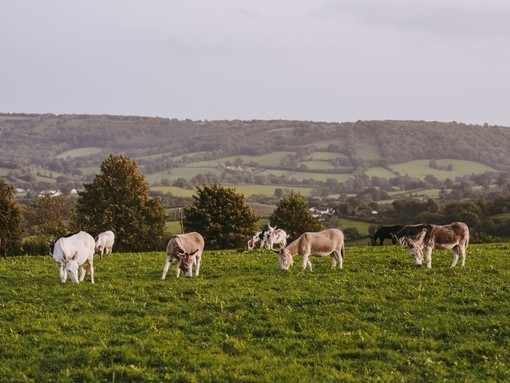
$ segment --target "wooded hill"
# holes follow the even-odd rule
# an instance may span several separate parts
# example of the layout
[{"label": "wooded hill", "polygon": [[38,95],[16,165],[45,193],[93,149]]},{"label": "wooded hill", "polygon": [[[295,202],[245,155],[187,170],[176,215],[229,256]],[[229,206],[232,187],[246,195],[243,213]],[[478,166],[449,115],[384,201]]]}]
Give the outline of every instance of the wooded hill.
[{"label": "wooded hill", "polygon": [[191,164],[201,171],[213,176],[226,172],[240,170],[251,174],[251,179],[230,177],[232,183],[264,183],[264,177],[277,177],[282,184],[292,176],[302,181],[315,178],[309,174],[321,174],[319,181],[344,176],[369,174],[372,169],[384,169],[380,176],[387,177],[407,174],[407,170],[397,166],[416,160],[426,160],[431,168],[443,171],[452,170],[444,160],[471,161],[468,171],[482,173],[486,171],[510,172],[510,127],[417,121],[364,121],[337,123],[280,120],[222,121],[200,121],[106,115],[0,114],[0,176],[19,186],[28,183],[33,187],[39,183],[62,181],[83,182],[96,174],[101,163],[109,154],[124,154],[136,160],[151,184],[174,183],[178,180],[189,180],[198,173],[177,170]]}]

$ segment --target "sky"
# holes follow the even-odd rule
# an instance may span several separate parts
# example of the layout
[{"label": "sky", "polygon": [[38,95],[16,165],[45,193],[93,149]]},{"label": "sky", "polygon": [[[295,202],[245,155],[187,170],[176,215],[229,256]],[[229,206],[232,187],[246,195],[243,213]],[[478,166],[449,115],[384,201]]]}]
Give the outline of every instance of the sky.
[{"label": "sky", "polygon": [[510,1],[506,0],[1,0],[0,5],[0,113],[104,114],[202,120],[265,120],[280,119],[337,122],[364,120],[421,120],[510,126]]}]

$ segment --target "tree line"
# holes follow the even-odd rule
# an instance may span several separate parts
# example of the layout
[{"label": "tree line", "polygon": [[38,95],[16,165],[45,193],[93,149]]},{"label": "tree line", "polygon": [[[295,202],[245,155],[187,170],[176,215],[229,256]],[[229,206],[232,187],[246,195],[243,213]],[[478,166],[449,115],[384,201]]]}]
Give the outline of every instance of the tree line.
[{"label": "tree line", "polygon": [[[79,192],[77,198],[66,196],[55,197],[48,195],[38,196],[22,206],[16,198],[14,186],[0,179],[0,245],[6,254],[16,254],[38,252],[50,241],[67,234],[81,230],[96,233],[108,230],[114,231],[117,239],[116,248],[120,251],[146,251],[163,249],[170,233],[166,231],[168,201],[158,196],[151,196],[149,186],[134,160],[124,155],[110,155],[101,165],[99,174]],[[416,223],[444,224],[454,221],[464,221],[472,229],[474,241],[493,241],[510,233],[510,197],[501,195],[490,200],[484,199],[458,201],[451,203],[430,199],[400,198],[387,205],[379,206],[372,198],[367,198],[368,190],[359,192],[356,196],[329,202],[337,214],[326,222],[312,216],[308,210],[309,200],[294,191],[287,192],[281,191],[273,197],[276,207],[269,221],[288,232],[293,240],[305,231],[317,231],[325,227],[335,227],[342,216],[360,217],[364,213],[372,222],[409,224]],[[260,229],[255,226],[260,219],[253,211],[245,197],[233,189],[214,183],[195,187],[196,192],[191,201],[184,201],[183,230],[188,231],[199,231],[206,239],[206,247],[213,249],[244,247],[247,239]],[[364,235],[346,228],[348,240]],[[377,217],[371,217],[365,212],[377,210]]]},{"label": "tree line", "polygon": [[[150,197],[148,185],[134,160],[122,155],[110,155],[101,165],[101,171],[90,184],[85,184],[77,199],[64,196],[41,195],[22,208],[14,197],[14,187],[0,179],[0,244],[8,255],[27,254],[47,254],[47,243],[67,234],[81,230],[96,234],[108,230],[114,231],[116,238],[115,250],[135,252],[164,249],[168,236],[165,225],[168,218],[162,198]],[[244,196],[219,184],[196,186],[194,202],[184,207],[183,231],[199,231],[206,240],[206,249],[225,249],[245,246],[246,240],[258,230],[256,225],[260,218],[248,204]],[[320,221],[310,215],[305,198],[298,194],[292,193],[282,199],[280,208],[271,219],[292,234],[297,236],[303,231],[320,229],[324,227]]]}]

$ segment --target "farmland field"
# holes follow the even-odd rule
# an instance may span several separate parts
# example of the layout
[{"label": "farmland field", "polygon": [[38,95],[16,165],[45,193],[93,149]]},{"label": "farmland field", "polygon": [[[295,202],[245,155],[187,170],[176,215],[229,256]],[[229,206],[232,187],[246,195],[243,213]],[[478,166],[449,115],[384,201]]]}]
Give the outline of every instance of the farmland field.
[{"label": "farmland field", "polygon": [[281,160],[293,152],[281,151],[283,152],[271,152],[273,153],[257,156],[243,155],[218,158],[213,160],[208,161],[204,161],[194,162],[186,165],[186,167],[216,167],[220,164],[224,164],[229,161],[229,162],[233,162],[237,159],[241,159],[245,162],[253,161],[261,165],[277,166]]},{"label": "farmland field", "polygon": [[85,156],[101,153],[104,149],[97,147],[84,147],[86,148],[81,148],[69,150],[58,155],[54,157],[57,158],[63,158],[72,157],[70,158]]},{"label": "farmland field", "polygon": [[95,262],[95,286],[87,280],[78,286],[61,285],[55,265],[50,257],[17,257],[0,260],[1,327],[0,332],[0,381],[32,382],[53,381],[70,382],[123,381],[217,382],[221,381],[254,382],[286,381],[291,382],[409,382],[426,381],[501,382],[510,380],[510,308],[508,304],[510,271],[509,259],[510,243],[470,246],[466,267],[450,269],[451,252],[434,251],[432,269],[414,268],[403,247],[348,247],[343,270],[331,270],[329,260],[313,258],[314,272],[300,270],[300,256],[289,273],[280,272],[275,254],[265,251],[205,251],[200,277],[176,279],[172,270],[165,281],[160,280],[164,259],[163,252],[113,254]]},{"label": "farmland field", "polygon": [[318,151],[311,153],[309,156],[309,160],[320,161],[326,161],[335,159],[339,158],[343,158],[347,157],[343,154],[341,153],[323,152]]},{"label": "farmland field", "polygon": [[449,159],[444,159],[440,160],[436,160],[437,164],[446,168],[449,164],[453,167],[451,171],[434,169],[429,167],[429,160],[416,160],[394,165],[389,165],[388,167],[397,174],[421,178],[429,174],[443,180],[447,178],[453,179],[467,175],[481,173],[495,170],[495,169],[477,162]]},{"label": "farmland field", "polygon": [[319,160],[307,160],[309,161],[304,161],[299,164],[299,166],[303,165],[304,167],[305,165],[307,169],[314,170],[333,170],[336,168],[329,161]]}]

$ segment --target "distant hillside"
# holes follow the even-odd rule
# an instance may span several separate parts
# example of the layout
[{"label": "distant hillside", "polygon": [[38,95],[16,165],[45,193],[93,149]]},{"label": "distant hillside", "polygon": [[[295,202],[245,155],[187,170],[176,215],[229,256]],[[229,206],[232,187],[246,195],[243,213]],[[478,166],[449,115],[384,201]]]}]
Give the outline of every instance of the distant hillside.
[{"label": "distant hillside", "polygon": [[87,180],[96,173],[100,164],[110,153],[123,153],[137,160],[142,170],[151,182],[173,182],[206,173],[213,176],[229,171],[251,171],[252,177],[247,183],[257,183],[253,177],[279,177],[283,180],[293,177],[297,180],[334,178],[341,181],[353,174],[370,174],[388,178],[409,173],[401,164],[422,160],[418,166],[430,167],[430,174],[441,177],[442,172],[459,170],[460,164],[452,165],[447,160],[469,161],[466,171],[480,172],[489,171],[510,172],[510,127],[415,121],[365,121],[337,123],[279,120],[269,121],[197,121],[125,116],[89,115],[64,115],[0,114],[0,176],[16,182],[50,182],[60,177],[73,181]]}]

